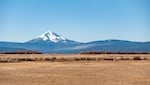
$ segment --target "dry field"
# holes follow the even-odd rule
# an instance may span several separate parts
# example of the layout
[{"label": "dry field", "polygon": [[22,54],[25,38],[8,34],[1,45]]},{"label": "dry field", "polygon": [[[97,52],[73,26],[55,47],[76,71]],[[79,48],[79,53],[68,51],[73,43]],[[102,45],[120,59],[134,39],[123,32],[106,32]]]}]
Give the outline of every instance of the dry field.
[{"label": "dry field", "polygon": [[[0,85],[150,85],[150,62],[149,57],[150,55],[75,55],[45,55],[37,55],[33,54],[35,55],[0,55],[0,59],[3,60],[20,59],[31,59],[36,61],[32,61],[12,62],[1,62],[0,65]],[[139,57],[143,60],[134,60],[134,57]],[[46,59],[55,59],[53,60],[44,60]],[[113,60],[112,60],[108,58],[112,58],[113,56]],[[104,58],[105,56],[106,60]],[[130,58],[128,59],[125,58]]]}]

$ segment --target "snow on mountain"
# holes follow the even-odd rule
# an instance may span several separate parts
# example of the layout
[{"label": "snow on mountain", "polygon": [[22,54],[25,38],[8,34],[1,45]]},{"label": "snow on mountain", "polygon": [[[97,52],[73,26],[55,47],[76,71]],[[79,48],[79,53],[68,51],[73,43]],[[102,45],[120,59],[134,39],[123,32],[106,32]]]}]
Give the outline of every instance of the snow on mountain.
[{"label": "snow on mountain", "polygon": [[46,32],[39,37],[41,39],[44,41],[58,42],[61,42],[59,41],[63,42],[62,41],[65,42],[66,42],[67,39],[62,36],[56,34],[56,33],[49,31]]},{"label": "snow on mountain", "polygon": [[73,41],[68,39],[53,32],[49,31],[48,31],[44,33],[40,36],[27,42],[28,43],[62,43],[75,44],[79,43],[80,42]]}]

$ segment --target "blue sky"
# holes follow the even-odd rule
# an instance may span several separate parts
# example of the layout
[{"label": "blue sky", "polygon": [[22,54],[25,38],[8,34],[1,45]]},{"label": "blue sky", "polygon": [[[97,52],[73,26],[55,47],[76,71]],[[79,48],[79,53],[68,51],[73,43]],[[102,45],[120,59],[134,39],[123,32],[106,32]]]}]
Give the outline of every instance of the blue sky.
[{"label": "blue sky", "polygon": [[135,41],[150,41],[150,0],[0,0],[0,41],[4,41],[23,42],[34,38],[40,35],[46,31],[49,30],[73,40],[84,42],[100,40],[111,39],[117,39]]}]

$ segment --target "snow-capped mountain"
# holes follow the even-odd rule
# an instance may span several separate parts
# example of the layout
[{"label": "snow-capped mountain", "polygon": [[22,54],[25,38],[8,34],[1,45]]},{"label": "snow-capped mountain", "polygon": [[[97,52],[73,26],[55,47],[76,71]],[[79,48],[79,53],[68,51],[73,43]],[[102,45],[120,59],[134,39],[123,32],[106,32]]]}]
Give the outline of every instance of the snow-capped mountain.
[{"label": "snow-capped mountain", "polygon": [[62,36],[56,34],[56,33],[49,31],[45,32],[47,33],[42,34],[39,38],[43,40],[44,41],[57,42],[66,42],[66,38],[65,38]]},{"label": "snow-capped mountain", "polygon": [[78,43],[80,42],[73,41],[68,39],[53,32],[49,31],[48,31],[44,33],[40,36],[34,39],[27,42],[28,43],[67,43],[71,44],[72,43],[73,44]]},{"label": "snow-capped mountain", "polygon": [[40,36],[36,38],[31,40],[24,43],[8,42],[0,42],[0,52],[10,51],[23,50],[32,50],[44,53],[79,53],[85,51],[108,51],[125,52],[150,52],[150,42],[136,42],[121,40],[107,40],[95,41],[86,43],[82,43],[71,40],[57,34],[53,32],[49,31],[47,31]]}]

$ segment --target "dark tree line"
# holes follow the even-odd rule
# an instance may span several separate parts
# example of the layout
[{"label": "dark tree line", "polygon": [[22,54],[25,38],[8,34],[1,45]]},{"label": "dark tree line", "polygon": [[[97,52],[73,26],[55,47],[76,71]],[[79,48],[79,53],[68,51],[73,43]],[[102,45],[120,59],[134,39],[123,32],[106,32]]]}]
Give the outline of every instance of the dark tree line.
[{"label": "dark tree line", "polygon": [[114,52],[102,51],[89,51],[87,52],[80,52],[80,54],[150,54],[150,52]]},{"label": "dark tree line", "polygon": [[12,51],[4,52],[0,52],[0,54],[43,54],[40,52],[29,50],[19,50],[17,51]]}]

